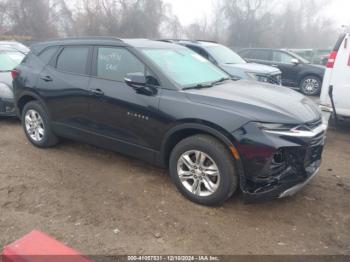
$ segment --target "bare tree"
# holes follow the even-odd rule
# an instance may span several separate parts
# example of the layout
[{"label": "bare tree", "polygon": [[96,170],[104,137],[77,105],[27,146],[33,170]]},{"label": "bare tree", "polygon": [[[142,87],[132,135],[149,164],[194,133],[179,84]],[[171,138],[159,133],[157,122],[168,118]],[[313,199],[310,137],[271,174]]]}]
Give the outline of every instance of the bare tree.
[{"label": "bare tree", "polygon": [[10,20],[10,33],[17,35],[29,35],[37,39],[45,39],[49,37],[53,37],[57,35],[57,32],[55,26],[53,26],[50,16],[50,2],[43,0],[10,0],[5,3],[7,8],[7,13]]},{"label": "bare tree", "polygon": [[334,41],[333,37],[337,31],[331,20],[323,16],[325,9],[333,0],[213,0],[212,13],[187,26],[183,26],[177,16],[173,14],[171,5],[163,0],[75,0],[75,5],[72,5],[71,0],[0,0],[0,30],[3,34],[28,35],[37,40],[42,40],[58,36],[101,35],[110,35],[122,37],[149,38],[182,38],[214,40],[236,47],[283,47],[294,48],[325,47]]}]

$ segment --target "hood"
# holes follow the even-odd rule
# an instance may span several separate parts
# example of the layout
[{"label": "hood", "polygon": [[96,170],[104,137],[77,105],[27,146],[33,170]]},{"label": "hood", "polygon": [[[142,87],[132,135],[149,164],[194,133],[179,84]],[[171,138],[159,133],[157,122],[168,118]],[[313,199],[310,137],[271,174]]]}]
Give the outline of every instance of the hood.
[{"label": "hood", "polygon": [[3,83],[4,83],[9,86],[12,87],[12,79],[11,72],[0,72],[0,82]]},{"label": "hood", "polygon": [[245,63],[243,64],[220,64],[220,68],[221,67],[226,71],[229,73],[233,73],[237,70],[240,70],[246,72],[250,72],[259,74],[268,75],[281,74],[281,71],[278,69],[274,67],[264,65],[253,63]]},{"label": "hood", "polygon": [[231,112],[235,113],[247,118],[251,121],[257,121],[271,123],[294,124],[300,124],[318,120],[321,118],[321,112],[316,104],[308,98],[299,93],[288,88],[279,86],[250,81],[242,80],[240,81],[229,81],[224,84],[205,89],[200,89],[186,90],[186,94],[191,101],[198,103],[205,104]]}]

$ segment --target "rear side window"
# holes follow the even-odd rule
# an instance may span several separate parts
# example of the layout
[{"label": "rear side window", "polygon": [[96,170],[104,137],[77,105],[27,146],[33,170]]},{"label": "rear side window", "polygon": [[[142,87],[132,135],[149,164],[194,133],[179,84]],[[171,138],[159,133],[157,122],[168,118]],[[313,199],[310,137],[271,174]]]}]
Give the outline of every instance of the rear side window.
[{"label": "rear side window", "polygon": [[65,47],[58,57],[57,64],[57,69],[66,72],[78,74],[86,74],[86,71],[89,51],[89,47]]},{"label": "rear side window", "polygon": [[125,76],[130,73],[145,73],[145,65],[141,62],[131,53],[127,49],[123,48],[109,47],[99,47],[97,57],[97,77],[105,79],[112,80],[120,82],[124,82]]},{"label": "rear side window", "polygon": [[269,55],[269,51],[267,50],[249,50],[245,51],[244,57],[248,59],[254,59],[268,61],[270,60]]},{"label": "rear side window", "polygon": [[50,47],[48,48],[47,48],[38,55],[39,59],[45,64],[48,64],[51,60],[54,54],[57,52],[58,48],[59,47]]}]

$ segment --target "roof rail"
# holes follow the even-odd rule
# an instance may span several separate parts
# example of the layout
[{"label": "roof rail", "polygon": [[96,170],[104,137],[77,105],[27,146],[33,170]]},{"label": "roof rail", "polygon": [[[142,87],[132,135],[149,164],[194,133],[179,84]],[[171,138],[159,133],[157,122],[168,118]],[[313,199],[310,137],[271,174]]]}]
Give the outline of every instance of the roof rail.
[{"label": "roof rail", "polygon": [[194,42],[198,42],[196,40],[182,39],[158,39],[160,40],[156,40],[159,41],[173,43],[184,41],[191,42],[196,43]]},{"label": "roof rail", "polygon": [[122,39],[116,37],[108,36],[84,36],[80,37],[73,37],[61,38],[49,40],[50,41],[58,41],[75,40],[110,40],[123,42]]},{"label": "roof rail", "polygon": [[185,41],[194,43],[203,42],[214,43],[218,43],[218,42],[211,40],[198,40],[182,39],[161,39],[157,41],[160,41],[172,43],[176,43],[178,42]]},{"label": "roof rail", "polygon": [[215,43],[219,43],[217,41],[209,40],[195,40],[198,42],[204,42]]}]

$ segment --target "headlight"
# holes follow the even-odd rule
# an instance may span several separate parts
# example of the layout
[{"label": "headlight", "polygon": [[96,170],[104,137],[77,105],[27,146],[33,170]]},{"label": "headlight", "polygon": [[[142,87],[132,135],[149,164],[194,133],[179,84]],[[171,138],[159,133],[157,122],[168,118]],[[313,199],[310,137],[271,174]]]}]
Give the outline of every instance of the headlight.
[{"label": "headlight", "polygon": [[294,124],[286,124],[268,123],[263,123],[257,122],[256,124],[258,128],[269,131],[289,131],[294,128],[298,127],[298,125]]},{"label": "headlight", "polygon": [[280,135],[284,136],[303,137],[313,137],[325,131],[326,129],[325,125],[320,125],[314,129],[312,130],[309,129],[302,125],[292,124],[283,124],[267,123],[263,123],[257,122],[256,124],[258,128],[268,133]]},{"label": "headlight", "polygon": [[265,76],[257,75],[257,77],[258,81],[263,82],[267,82],[265,83],[269,82],[269,77]]},{"label": "headlight", "polygon": [[265,82],[265,83],[269,82],[269,78],[268,76],[260,75],[250,72],[248,72],[246,73],[248,77],[252,80],[255,80],[261,82]]},{"label": "headlight", "polygon": [[256,74],[250,72],[246,72],[246,74],[250,80],[258,80]]},{"label": "headlight", "polygon": [[12,91],[10,87],[5,84],[1,83],[0,84],[0,98],[11,99],[15,98],[14,97],[13,91]]}]

